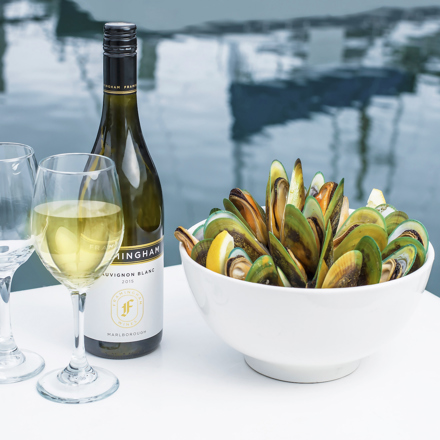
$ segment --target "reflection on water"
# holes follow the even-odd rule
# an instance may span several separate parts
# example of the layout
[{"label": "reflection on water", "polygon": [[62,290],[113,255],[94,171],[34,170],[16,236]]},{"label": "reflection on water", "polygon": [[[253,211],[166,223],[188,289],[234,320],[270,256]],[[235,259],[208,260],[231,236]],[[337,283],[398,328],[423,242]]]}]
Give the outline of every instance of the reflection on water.
[{"label": "reflection on water", "polygon": [[[295,18],[276,21],[209,22],[172,32],[149,31],[139,22],[139,109],[145,136],[163,183],[166,214],[166,265],[178,264],[179,258],[173,232],[177,225],[189,226],[205,217],[211,208],[220,206],[232,187],[247,188],[262,204],[269,164],[276,157],[290,169],[297,157],[301,157],[307,182],[318,169],[330,180],[346,179],[347,194],[353,207],[364,205],[372,187],[382,188],[389,202],[425,223],[434,244],[440,242],[435,219],[440,214],[437,185],[440,154],[436,145],[440,123],[440,7],[408,9],[382,9],[348,16]],[[83,0],[0,1],[0,101],[2,139],[28,143],[34,147],[38,158],[65,151],[91,151],[99,121],[102,96],[102,25],[110,16],[94,17]],[[53,283],[34,255],[17,273],[14,289]],[[429,288],[437,294],[439,277],[434,268]],[[91,2],[94,10],[99,0]]]}]

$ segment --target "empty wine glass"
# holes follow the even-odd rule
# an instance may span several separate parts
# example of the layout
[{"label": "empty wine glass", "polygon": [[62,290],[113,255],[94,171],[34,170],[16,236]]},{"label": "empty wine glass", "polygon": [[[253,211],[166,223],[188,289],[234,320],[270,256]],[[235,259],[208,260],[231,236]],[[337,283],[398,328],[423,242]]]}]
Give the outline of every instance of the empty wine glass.
[{"label": "empty wine glass", "polygon": [[32,216],[32,232],[37,253],[48,271],[70,291],[74,312],[74,348],[70,363],[64,370],[53,371],[40,378],[36,389],[44,398],[61,403],[85,403],[102,399],[112,394],[118,389],[119,383],[117,378],[107,370],[90,366],[85,356],[84,339],[84,308],[88,289],[103,273],[118,253],[122,240],[124,229],[120,190],[114,162],[109,158],[97,155],[76,153],[51,156],[41,161],[36,179]]},{"label": "empty wine glass", "polygon": [[9,307],[11,282],[15,272],[31,255],[33,251],[33,244],[30,225],[30,217],[36,170],[36,163],[34,153],[31,147],[22,144],[6,143],[0,143],[0,383],[12,383],[28,379],[36,375],[43,370],[45,364],[43,358],[37,354],[26,350],[19,350],[14,340],[11,328]]}]

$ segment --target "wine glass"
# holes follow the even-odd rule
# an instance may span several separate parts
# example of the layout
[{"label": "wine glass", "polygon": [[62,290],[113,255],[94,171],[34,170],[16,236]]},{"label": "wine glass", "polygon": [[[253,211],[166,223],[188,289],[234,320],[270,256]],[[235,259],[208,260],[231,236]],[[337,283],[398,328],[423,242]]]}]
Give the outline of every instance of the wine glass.
[{"label": "wine glass", "polygon": [[14,340],[11,328],[9,307],[11,280],[17,268],[27,261],[33,251],[30,223],[30,217],[36,170],[36,162],[33,149],[26,145],[10,143],[0,143],[0,383],[10,383],[22,381],[31,378],[42,371],[45,364],[43,358],[37,354],[26,350],[19,350]]},{"label": "wine glass", "polygon": [[118,253],[124,232],[124,226],[120,190],[114,162],[107,157],[89,154],[75,153],[55,155],[44,159],[40,162],[36,180],[31,222],[36,251],[48,271],[70,291],[74,312],[74,349],[69,365],[63,370],[52,371],[41,378],[37,385],[38,392],[47,399],[61,403],[85,403],[100,400],[114,393],[119,387],[118,379],[109,371],[99,368],[91,367],[86,359],[84,343],[84,312],[87,290],[103,273]]}]

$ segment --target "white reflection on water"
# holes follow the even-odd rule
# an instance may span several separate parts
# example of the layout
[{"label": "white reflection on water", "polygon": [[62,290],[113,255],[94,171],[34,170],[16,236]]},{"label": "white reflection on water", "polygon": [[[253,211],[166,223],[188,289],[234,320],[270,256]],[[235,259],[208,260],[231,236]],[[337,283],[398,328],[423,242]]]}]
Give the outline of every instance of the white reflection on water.
[{"label": "white reflection on water", "polygon": [[[212,207],[222,207],[222,200],[234,186],[248,189],[262,204],[269,165],[274,158],[281,160],[290,171],[296,158],[301,157],[307,182],[320,169],[329,181],[344,178],[352,207],[364,205],[372,187],[382,188],[388,201],[425,224],[435,245],[440,234],[436,228],[440,195],[436,190],[440,160],[437,142],[440,119],[439,70],[440,14],[429,13],[429,18],[419,14],[417,21],[406,14],[404,19],[376,22],[367,17],[363,25],[303,22],[269,26],[258,32],[249,24],[209,33],[185,33],[163,36],[141,32],[139,40],[139,108],[144,134],[161,177],[165,199],[166,227],[166,265],[177,264],[179,260],[173,231],[179,224],[188,227],[206,216]],[[24,1],[0,4],[3,24],[0,28],[0,101],[2,139],[33,145],[39,159],[51,154],[70,151],[90,152],[95,137],[101,112],[102,64],[101,25],[86,15],[74,14],[74,3],[61,0],[41,2]],[[35,285],[49,282],[47,272],[33,259],[17,273],[14,289],[27,288],[30,278]],[[434,268],[429,288],[436,293],[438,277]]]}]

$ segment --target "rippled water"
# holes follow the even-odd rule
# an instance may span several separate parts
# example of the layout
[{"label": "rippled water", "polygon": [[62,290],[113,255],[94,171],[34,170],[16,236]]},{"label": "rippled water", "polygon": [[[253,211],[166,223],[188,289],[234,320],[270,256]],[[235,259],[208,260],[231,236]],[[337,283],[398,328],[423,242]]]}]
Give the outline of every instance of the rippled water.
[{"label": "rippled water", "polygon": [[[346,190],[352,207],[365,205],[372,187],[381,188],[388,202],[425,223],[435,246],[440,235],[437,230],[440,196],[436,190],[440,166],[439,136],[440,122],[440,8],[384,9],[329,18],[296,15],[272,20],[251,20],[259,15],[249,7],[249,16],[233,22],[223,20],[234,17],[233,11],[224,13],[218,21],[181,23],[152,29],[139,13],[139,108],[144,134],[160,175],[164,191],[166,215],[166,265],[180,263],[173,232],[177,225],[189,226],[206,217],[211,208],[221,206],[230,189],[237,186],[249,190],[262,204],[269,166],[274,157],[281,160],[290,172],[297,157],[301,158],[307,183],[316,171],[322,171],[327,179],[338,181],[345,176]],[[117,2],[53,0],[49,1],[0,1],[0,127],[2,140],[26,143],[34,147],[38,159],[61,152],[91,150],[99,121],[102,97],[102,24],[117,17]],[[55,283],[34,255],[17,273],[14,283],[15,290]],[[122,12],[121,19],[134,20],[143,2],[129,1],[131,14]],[[435,265],[428,288],[438,294],[439,264]]]}]

